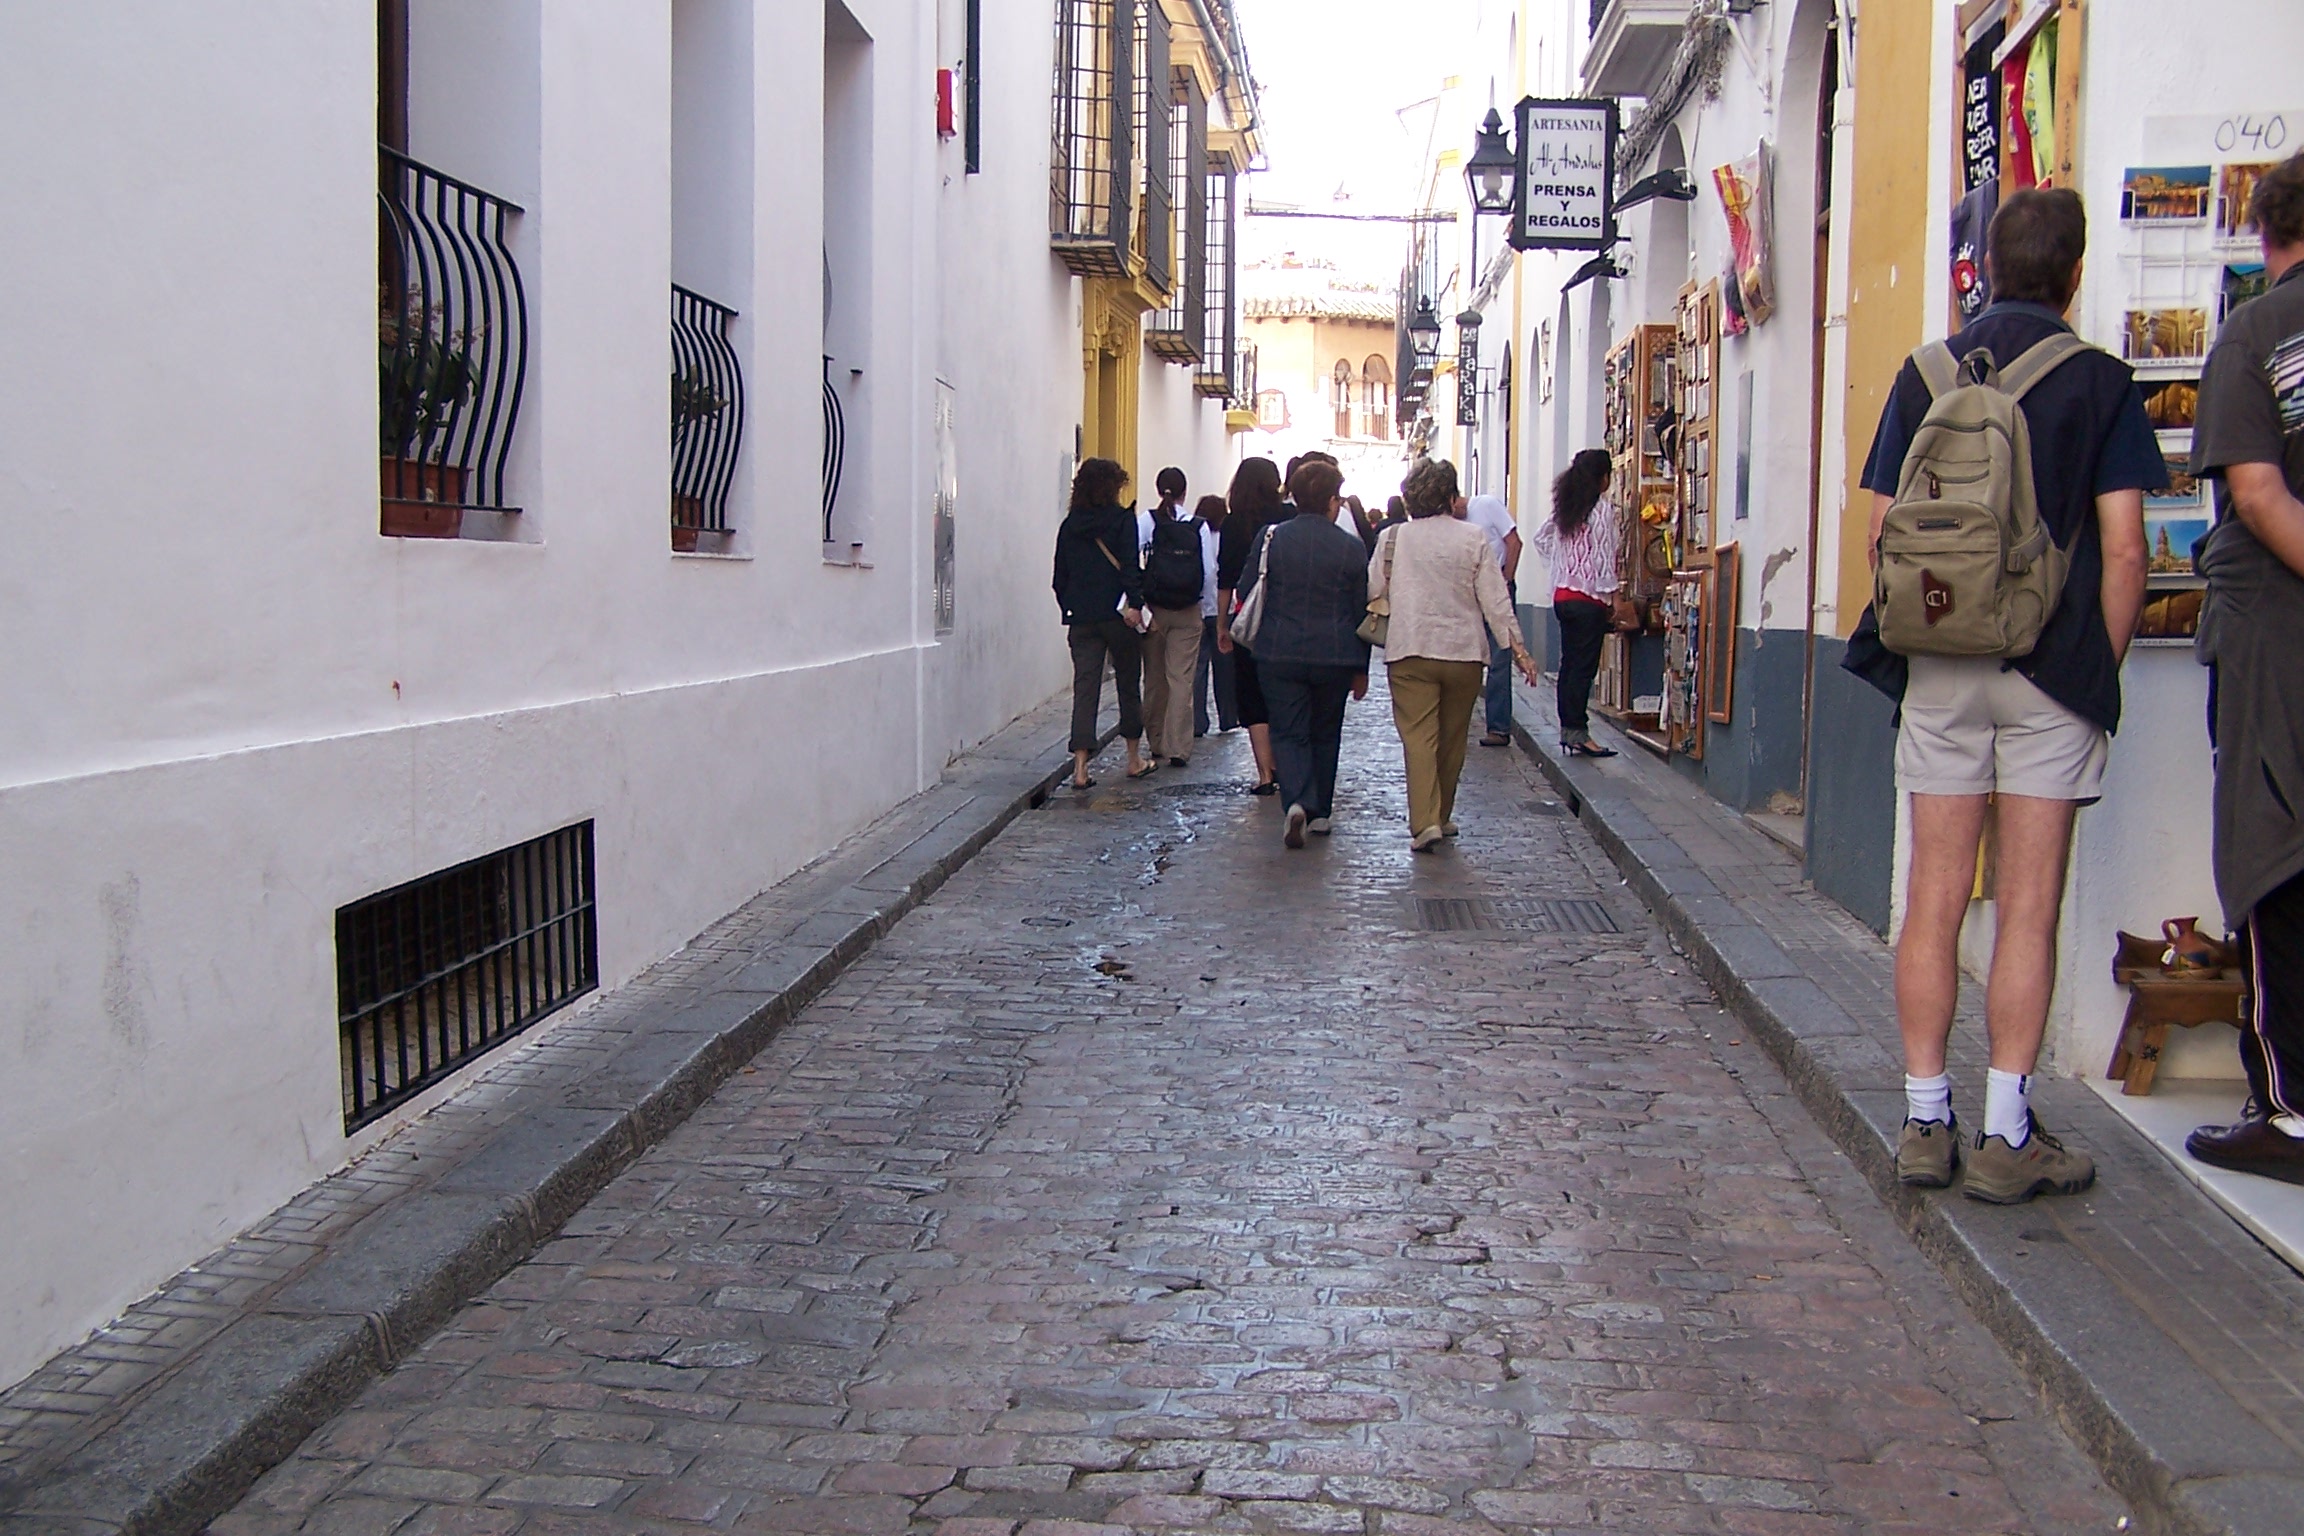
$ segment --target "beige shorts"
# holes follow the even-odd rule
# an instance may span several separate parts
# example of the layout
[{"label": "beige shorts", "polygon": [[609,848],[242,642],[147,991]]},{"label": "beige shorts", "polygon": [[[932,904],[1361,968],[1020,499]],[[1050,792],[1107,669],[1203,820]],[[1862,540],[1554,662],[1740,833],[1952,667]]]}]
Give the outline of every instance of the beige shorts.
[{"label": "beige shorts", "polygon": [[2001,794],[2088,803],[2099,799],[2109,746],[2105,731],[2046,695],[2027,678],[1995,658],[1911,657],[1896,751],[1898,788],[1915,793],[1941,795]]}]

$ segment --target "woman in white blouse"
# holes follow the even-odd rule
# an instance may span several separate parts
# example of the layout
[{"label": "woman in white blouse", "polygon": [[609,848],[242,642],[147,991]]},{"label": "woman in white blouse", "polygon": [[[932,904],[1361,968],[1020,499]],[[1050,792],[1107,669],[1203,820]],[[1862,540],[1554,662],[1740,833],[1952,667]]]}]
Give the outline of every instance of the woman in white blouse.
[{"label": "woman in white blouse", "polygon": [[1589,449],[1578,453],[1553,485],[1553,515],[1536,536],[1535,547],[1547,563],[1553,587],[1554,612],[1563,638],[1557,677],[1557,703],[1562,749],[1570,755],[1598,758],[1614,756],[1613,750],[1594,743],[1589,732],[1588,703],[1618,589],[1621,539],[1617,509],[1604,495],[1612,474],[1612,459],[1605,450]]},{"label": "woman in white blouse", "polygon": [[1395,723],[1403,744],[1413,849],[1426,853],[1457,831],[1451,812],[1466,752],[1470,719],[1482,697],[1492,634],[1496,646],[1509,647],[1522,674],[1533,687],[1539,677],[1511,611],[1504,578],[1483,531],[1452,516],[1458,493],[1457,472],[1446,460],[1427,460],[1412,468],[1403,487],[1409,520],[1386,527],[1370,560],[1369,598],[1388,598],[1387,674]]}]

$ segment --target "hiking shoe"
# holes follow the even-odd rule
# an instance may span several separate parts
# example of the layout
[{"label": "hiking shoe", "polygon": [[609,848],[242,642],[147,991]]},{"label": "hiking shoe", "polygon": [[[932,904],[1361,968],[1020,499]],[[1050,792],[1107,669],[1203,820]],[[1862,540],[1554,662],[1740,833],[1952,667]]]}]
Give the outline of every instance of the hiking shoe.
[{"label": "hiking shoe", "polygon": [[2036,1116],[2030,1118],[2030,1134],[2022,1146],[2012,1147],[2002,1137],[1980,1134],[1968,1158],[1963,1192],[1971,1198],[1998,1204],[2020,1204],[2040,1194],[2077,1194],[2094,1182],[2095,1166],[2085,1154],[2067,1151],[2057,1139],[2040,1129]]},{"label": "hiking shoe", "polygon": [[1960,1161],[1957,1121],[1941,1122],[1907,1119],[1903,1126],[1896,1153],[1896,1173],[1902,1184],[1925,1188],[1940,1189],[1950,1185]]},{"label": "hiking shoe", "polygon": [[1291,805],[1287,812],[1284,839],[1285,846],[1291,849],[1302,849],[1305,845],[1305,836],[1309,817],[1302,805]]}]

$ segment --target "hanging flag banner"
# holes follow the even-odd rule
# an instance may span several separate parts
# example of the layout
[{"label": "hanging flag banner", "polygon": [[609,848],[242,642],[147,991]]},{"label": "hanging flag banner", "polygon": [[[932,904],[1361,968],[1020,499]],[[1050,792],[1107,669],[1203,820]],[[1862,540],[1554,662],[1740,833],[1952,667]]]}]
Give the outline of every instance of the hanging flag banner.
[{"label": "hanging flag banner", "polygon": [[1516,106],[1517,173],[1510,242],[1516,249],[1606,249],[1615,239],[1612,194],[1619,123],[1616,99],[1525,99]]}]

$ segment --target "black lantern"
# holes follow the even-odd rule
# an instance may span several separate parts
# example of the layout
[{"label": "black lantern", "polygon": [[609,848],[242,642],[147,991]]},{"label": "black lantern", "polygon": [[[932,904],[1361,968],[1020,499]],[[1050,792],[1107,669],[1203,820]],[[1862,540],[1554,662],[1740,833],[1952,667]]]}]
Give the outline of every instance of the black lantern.
[{"label": "black lantern", "polygon": [[1429,296],[1419,300],[1415,314],[1409,323],[1408,329],[1418,375],[1429,380],[1436,365],[1442,327]]},{"label": "black lantern", "polygon": [[1475,148],[1466,166],[1466,177],[1473,206],[1479,214],[1498,215],[1510,212],[1514,199],[1513,183],[1517,168],[1503,122],[1497,110],[1491,107],[1476,136]]}]

